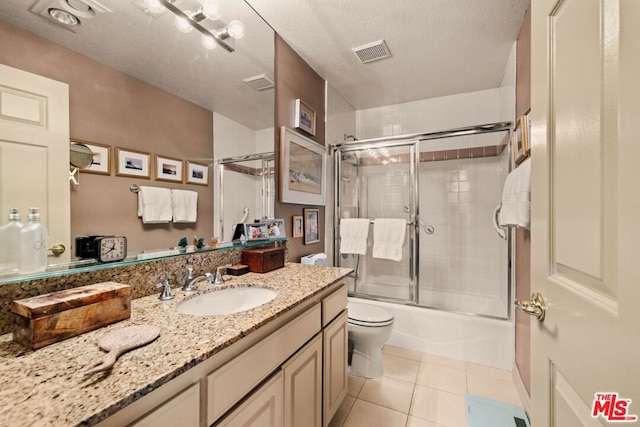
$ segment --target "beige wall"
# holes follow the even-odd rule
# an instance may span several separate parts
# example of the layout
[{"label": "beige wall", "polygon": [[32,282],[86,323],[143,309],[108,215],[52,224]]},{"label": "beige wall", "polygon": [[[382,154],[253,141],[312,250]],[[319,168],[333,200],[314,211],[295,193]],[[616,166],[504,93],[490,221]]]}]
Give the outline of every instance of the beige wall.
[{"label": "beige wall", "polygon": [[[280,126],[284,125],[293,128],[293,111],[295,99],[300,98],[316,111],[316,136],[305,135],[321,145],[325,146],[325,82],[286,42],[276,35],[275,46],[276,113],[275,151],[276,163],[276,171],[279,171],[280,157]],[[325,229],[325,208],[321,206],[319,218],[319,243],[304,245],[302,238],[290,239],[288,244],[289,250],[289,261],[296,262],[303,256],[314,253],[324,252]],[[287,204],[276,201],[275,206],[275,218],[284,218],[288,237],[292,235],[292,215],[302,215],[305,207],[313,208],[317,207],[293,204]]]},{"label": "beige wall", "polygon": [[[44,39],[0,21],[0,63],[41,75],[70,84],[70,130],[71,138],[113,146],[112,165],[115,165],[115,147],[122,147],[180,159],[213,158],[213,118],[211,112],[132,77]],[[77,236],[91,234],[120,234],[128,237],[130,251],[175,246],[182,236],[192,239],[194,235],[208,238],[213,235],[213,188],[210,174],[208,186],[168,183],[136,178],[116,177],[113,166],[111,176],[81,173],[79,188],[71,190],[71,241]],[[199,195],[197,224],[173,224],[143,225],[136,213],[137,198],[128,188],[132,184],[196,190]]]}]

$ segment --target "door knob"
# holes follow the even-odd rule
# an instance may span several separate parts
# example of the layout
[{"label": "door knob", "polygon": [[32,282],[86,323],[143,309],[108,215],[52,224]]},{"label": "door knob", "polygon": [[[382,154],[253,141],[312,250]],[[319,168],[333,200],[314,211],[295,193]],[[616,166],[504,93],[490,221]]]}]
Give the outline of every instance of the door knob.
[{"label": "door knob", "polygon": [[546,305],[543,297],[539,292],[534,292],[532,295],[531,300],[516,300],[515,303],[516,308],[523,311],[525,313],[536,317],[539,321],[543,321],[545,317],[546,309]]},{"label": "door knob", "polygon": [[66,248],[63,244],[57,244],[50,248],[49,249],[53,254],[56,257],[61,255],[65,252]]}]

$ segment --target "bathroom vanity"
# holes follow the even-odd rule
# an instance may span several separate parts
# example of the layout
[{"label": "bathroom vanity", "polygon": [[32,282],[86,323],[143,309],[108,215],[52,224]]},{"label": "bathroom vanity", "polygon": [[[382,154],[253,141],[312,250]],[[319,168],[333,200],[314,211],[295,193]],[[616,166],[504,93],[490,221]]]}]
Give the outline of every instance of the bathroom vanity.
[{"label": "bathroom vanity", "polygon": [[[133,300],[131,319],[31,352],[11,341],[11,335],[0,336],[0,421],[13,426],[27,425],[172,426],[248,425],[263,426],[327,426],[347,392],[347,292],[344,279],[350,269],[287,264],[285,268],[264,274],[249,274],[228,280],[222,287],[265,287],[277,291],[276,299],[250,310],[227,315],[195,316],[177,313],[176,306],[192,296],[178,291],[176,299],[163,302],[153,295]],[[84,377],[84,372],[104,355],[94,342],[104,333],[137,324],[152,324],[162,328],[161,336],[153,343],[122,355],[109,373]],[[197,294],[215,291],[220,288],[203,281]]]}]

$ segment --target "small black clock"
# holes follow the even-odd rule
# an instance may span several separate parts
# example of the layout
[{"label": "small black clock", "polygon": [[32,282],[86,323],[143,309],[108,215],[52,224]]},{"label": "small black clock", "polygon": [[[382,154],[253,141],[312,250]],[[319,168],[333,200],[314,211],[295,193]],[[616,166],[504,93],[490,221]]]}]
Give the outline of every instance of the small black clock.
[{"label": "small black clock", "polygon": [[124,260],[127,255],[127,239],[123,236],[105,236],[96,238],[96,240],[98,251],[97,257],[100,262],[111,262]]}]

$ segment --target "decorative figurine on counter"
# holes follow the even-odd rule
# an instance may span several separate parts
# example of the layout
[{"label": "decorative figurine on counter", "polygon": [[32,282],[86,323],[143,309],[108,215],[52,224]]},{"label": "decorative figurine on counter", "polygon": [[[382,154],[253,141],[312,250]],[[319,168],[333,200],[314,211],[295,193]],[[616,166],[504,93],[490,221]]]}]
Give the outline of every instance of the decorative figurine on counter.
[{"label": "decorative figurine on counter", "polygon": [[195,245],[197,249],[201,249],[205,247],[204,238],[199,238],[196,243]]},{"label": "decorative figurine on counter", "polygon": [[183,252],[186,248],[188,244],[187,238],[186,237],[182,237],[179,242],[178,245]]}]

